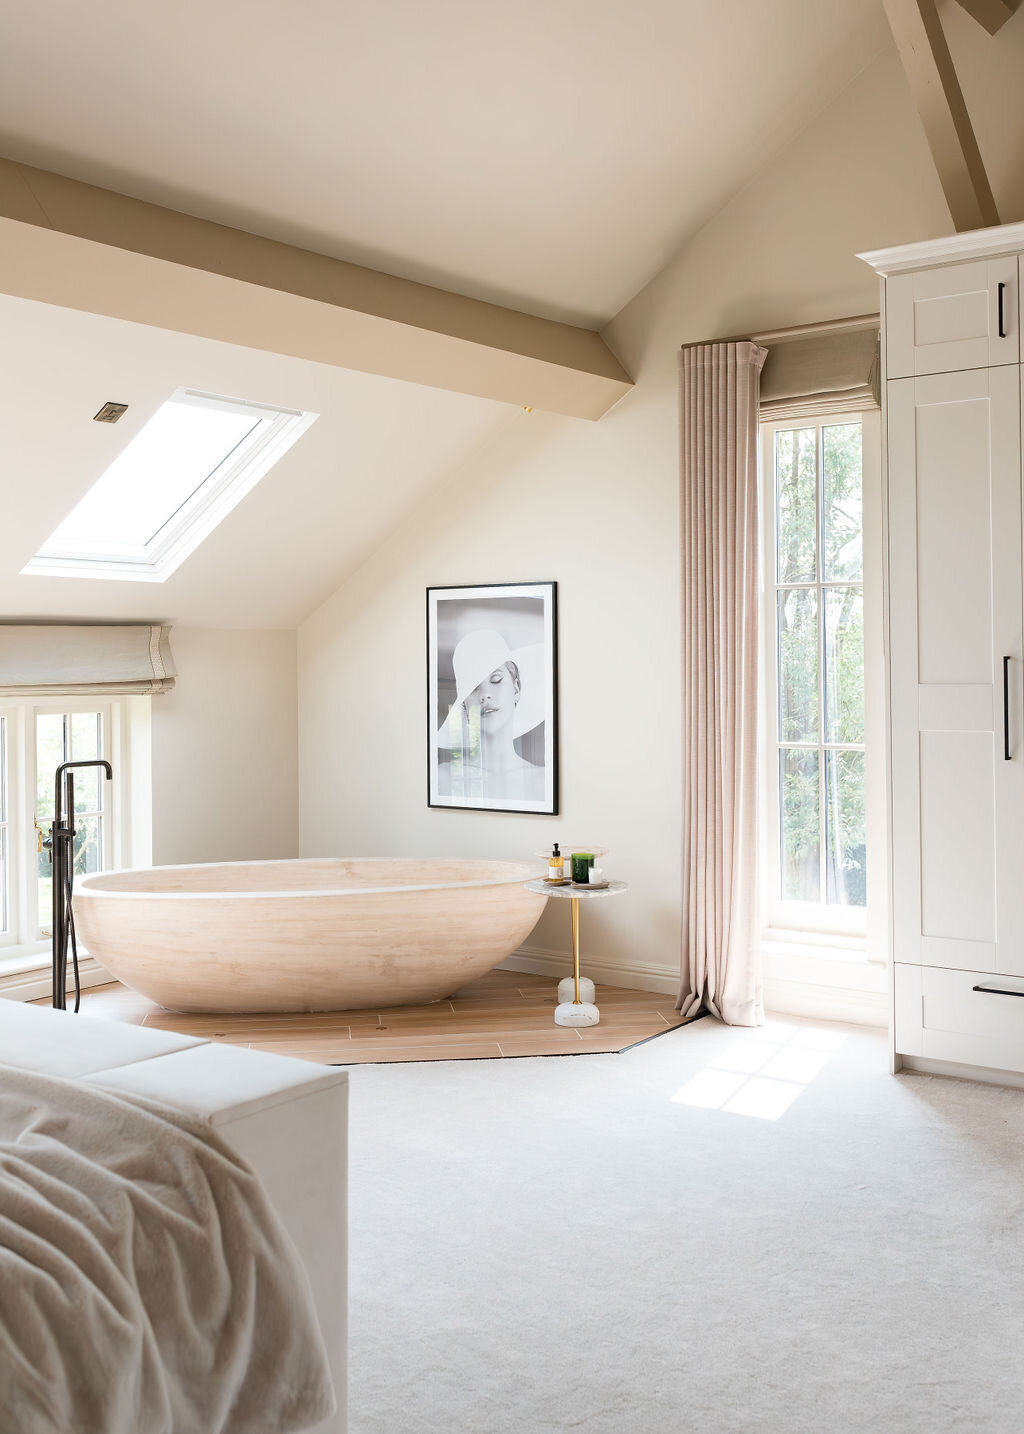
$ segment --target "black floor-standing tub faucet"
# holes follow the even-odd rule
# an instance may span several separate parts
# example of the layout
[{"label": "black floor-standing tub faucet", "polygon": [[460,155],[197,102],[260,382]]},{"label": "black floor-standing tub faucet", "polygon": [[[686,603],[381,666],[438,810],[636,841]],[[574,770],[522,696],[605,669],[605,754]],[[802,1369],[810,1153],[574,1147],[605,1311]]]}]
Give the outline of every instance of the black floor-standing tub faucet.
[{"label": "black floor-standing tub faucet", "polygon": [[73,769],[95,767],[103,768],[107,782],[113,779],[111,764],[103,759],[62,763],[55,771],[54,819],[50,831],[50,849],[52,872],[52,1008],[66,1010],[67,959],[70,945],[75,983],[75,1013],[79,1010],[81,992],[72,903],[74,872],[75,807]]}]

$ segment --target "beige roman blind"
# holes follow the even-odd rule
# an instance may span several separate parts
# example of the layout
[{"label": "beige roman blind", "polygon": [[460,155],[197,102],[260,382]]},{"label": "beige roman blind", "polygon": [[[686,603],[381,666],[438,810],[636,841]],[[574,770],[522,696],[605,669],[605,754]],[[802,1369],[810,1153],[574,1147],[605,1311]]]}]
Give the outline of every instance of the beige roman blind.
[{"label": "beige roman blind", "polygon": [[876,314],[754,336],[754,341],[768,349],[760,384],[760,416],[762,421],[823,418],[880,406],[879,318]]},{"label": "beige roman blind", "polygon": [[0,698],[31,694],[57,697],[163,693],[174,687],[175,670],[169,642],[169,626],[130,625],[97,625],[1,624],[0,629]]}]

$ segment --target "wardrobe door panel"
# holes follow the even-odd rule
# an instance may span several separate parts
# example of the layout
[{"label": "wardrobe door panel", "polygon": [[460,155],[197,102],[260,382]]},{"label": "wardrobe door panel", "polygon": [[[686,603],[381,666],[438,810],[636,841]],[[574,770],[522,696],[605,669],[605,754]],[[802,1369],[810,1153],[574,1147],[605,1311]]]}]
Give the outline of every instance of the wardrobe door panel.
[{"label": "wardrobe door panel", "polygon": [[927,688],[946,685],[956,688],[992,682],[993,560],[993,500],[988,456],[991,415],[986,373],[964,383],[955,378],[917,386],[915,447],[917,527],[917,588],[919,684]]},{"label": "wardrobe door panel", "polygon": [[1020,363],[1019,328],[1018,261],[1016,256],[949,265],[934,269],[892,276],[886,280],[886,350],[887,374],[892,378]]},{"label": "wardrobe door panel", "polygon": [[888,388],[890,647],[892,730],[894,960],[990,972],[1024,970],[1024,740],[1021,699],[1023,630],[1021,561],[1020,390],[1018,367],[1001,367],[890,381]]},{"label": "wardrobe door panel", "polygon": [[994,944],[996,937],[995,840],[996,825],[992,776],[993,746],[991,733],[957,730],[921,730],[919,735],[921,859],[921,932],[927,944],[931,939]]}]

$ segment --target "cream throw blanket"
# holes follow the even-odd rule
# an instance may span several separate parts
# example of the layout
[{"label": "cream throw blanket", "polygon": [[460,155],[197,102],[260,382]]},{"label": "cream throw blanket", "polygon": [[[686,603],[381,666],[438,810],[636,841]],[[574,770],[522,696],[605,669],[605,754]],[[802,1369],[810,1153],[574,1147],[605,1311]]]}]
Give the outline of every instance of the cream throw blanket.
[{"label": "cream throw blanket", "polygon": [[3,1434],[287,1434],[310,1427],[334,1409],[333,1392],[305,1273],[254,1172],[206,1127],[159,1107],[83,1085],[0,1066],[0,1428]]}]

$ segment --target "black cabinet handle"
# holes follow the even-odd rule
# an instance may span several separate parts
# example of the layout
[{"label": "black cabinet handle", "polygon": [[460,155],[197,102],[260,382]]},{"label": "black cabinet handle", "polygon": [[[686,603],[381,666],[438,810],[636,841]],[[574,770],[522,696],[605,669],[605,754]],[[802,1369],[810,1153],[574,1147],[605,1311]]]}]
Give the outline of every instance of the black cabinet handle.
[{"label": "black cabinet handle", "polygon": [[1009,727],[1009,665],[1011,660],[1009,656],[1004,655],[1002,660],[1003,668],[1003,709],[1004,731],[1004,760],[1009,761],[1011,757]]},{"label": "black cabinet handle", "polygon": [[972,991],[988,994],[996,994],[1017,997],[1024,997],[1024,990],[1013,990],[1002,988],[996,988],[980,985],[976,985],[972,987]]},{"label": "black cabinet handle", "polygon": [[1004,294],[1006,287],[1005,282],[999,282],[997,286],[998,326],[998,334],[1001,339],[1006,337],[1004,321]]}]

